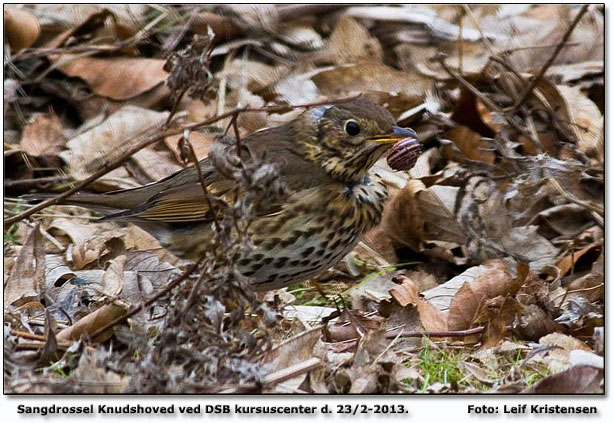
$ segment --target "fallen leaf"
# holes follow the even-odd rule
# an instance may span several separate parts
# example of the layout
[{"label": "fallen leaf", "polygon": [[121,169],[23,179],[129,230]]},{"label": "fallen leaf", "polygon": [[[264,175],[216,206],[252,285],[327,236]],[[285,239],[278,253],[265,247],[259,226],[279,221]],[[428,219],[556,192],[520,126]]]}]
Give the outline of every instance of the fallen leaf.
[{"label": "fallen leaf", "polygon": [[448,326],[450,330],[463,330],[471,328],[473,324],[477,322],[480,316],[480,309],[485,302],[499,296],[514,295],[524,281],[521,277],[513,279],[507,270],[507,265],[502,260],[493,260],[489,264],[490,269],[470,282],[465,282],[455,295],[450,303],[450,307],[448,315]]},{"label": "fallen leaf", "polygon": [[32,121],[25,126],[23,130],[20,144],[22,149],[26,152],[34,156],[51,155],[55,155],[62,150],[66,142],[63,132],[63,127],[58,117],[52,113],[48,113],[35,116]]},{"label": "fallen leaf", "polygon": [[[60,331],[57,335],[57,339],[58,343],[69,342],[73,340],[78,340],[84,335],[88,335],[92,334],[112,321],[126,313],[129,308],[117,300],[113,303],[107,304],[89,314],[69,327]],[[96,342],[103,342],[112,336],[113,332],[113,328],[109,328],[108,330],[100,334],[97,338],[92,341]]]},{"label": "fallen leaf", "polygon": [[[105,165],[142,140],[147,133],[157,130],[166,120],[169,112],[157,112],[132,106],[126,106],[109,117],[102,123],[70,140],[67,144],[68,150],[60,153],[60,157],[66,161],[73,176],[80,180],[85,179]],[[104,176],[101,180],[110,179],[117,174],[117,169]]]},{"label": "fallen leaf", "polygon": [[575,366],[570,369],[547,377],[541,380],[534,385],[522,391],[523,394],[548,394],[552,395],[571,394],[600,394],[604,392],[603,385],[603,370],[590,366]]},{"label": "fallen leaf", "polygon": [[5,309],[19,306],[32,301],[37,301],[44,290],[45,286],[45,268],[46,270],[44,248],[41,234],[38,225],[32,229],[27,237],[4,286],[4,305]]},{"label": "fallen leaf", "polygon": [[158,59],[123,57],[110,57],[106,58],[88,57],[80,57],[64,55],[60,59],[63,64],[58,68],[65,74],[72,77],[78,77],[86,81],[96,94],[115,100],[129,100],[151,90],[166,81],[168,73],[162,69],[166,60]]}]

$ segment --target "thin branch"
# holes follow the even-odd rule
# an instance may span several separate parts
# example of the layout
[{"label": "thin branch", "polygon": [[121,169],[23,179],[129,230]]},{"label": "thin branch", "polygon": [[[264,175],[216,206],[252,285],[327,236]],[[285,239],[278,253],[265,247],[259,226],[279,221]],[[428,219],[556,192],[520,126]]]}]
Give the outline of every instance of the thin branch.
[{"label": "thin branch", "polygon": [[186,279],[193,273],[196,271],[203,261],[206,255],[203,255],[203,257],[189,267],[179,276],[167,285],[163,289],[140,304],[134,307],[124,314],[118,317],[95,331],[89,335],[89,339],[94,339],[98,336],[119,323],[138,313],[168,293]]},{"label": "thin branch", "polygon": [[482,326],[474,328],[465,330],[451,331],[401,331],[398,333],[393,332],[386,334],[387,338],[394,338],[400,335],[402,337],[412,337],[416,338],[429,337],[462,337],[475,334],[481,333],[485,328]]},{"label": "thin branch", "polygon": [[468,90],[481,100],[490,110],[501,113],[502,109],[484,94],[460,75],[449,68],[445,62],[446,54],[441,53],[436,57],[442,67],[451,77],[455,79]]},{"label": "thin branch", "polygon": [[555,49],[537,74],[525,88],[512,108],[508,113],[511,115],[515,114],[523,103],[525,102],[529,95],[542,78],[548,69],[552,64],[560,52],[566,44],[573,31],[586,11],[588,10],[589,4],[584,4],[570,25]]}]

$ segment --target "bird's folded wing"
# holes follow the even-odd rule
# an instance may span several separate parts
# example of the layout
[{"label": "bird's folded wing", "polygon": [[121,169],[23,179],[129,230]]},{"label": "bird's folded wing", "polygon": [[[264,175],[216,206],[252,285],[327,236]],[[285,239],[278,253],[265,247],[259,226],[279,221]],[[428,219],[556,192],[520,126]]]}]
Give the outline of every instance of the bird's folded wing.
[{"label": "bird's folded wing", "polygon": [[[106,217],[118,220],[142,220],[166,223],[205,222],[222,217],[216,198],[220,198],[229,205],[234,204],[238,190],[235,182],[227,179],[213,182],[208,185],[207,189],[213,200],[213,212],[210,208],[210,203],[205,196],[202,187],[199,183],[179,186],[161,192],[153,197],[143,205],[135,209]],[[272,204],[266,204],[266,207],[256,206],[256,215],[261,216],[279,212],[281,206]],[[265,198],[261,203],[267,203]]]},{"label": "bird's folded wing", "polygon": [[[203,221],[209,221],[215,218],[218,213],[214,213],[210,208],[210,203],[205,196],[203,189],[199,182],[195,184],[183,185],[166,190],[156,195],[140,207],[131,211],[130,217],[160,222],[173,223]],[[228,202],[234,201],[234,191],[235,184],[229,180],[220,180],[212,183],[207,186],[208,191],[212,197],[219,197]],[[124,214],[122,217],[129,217]]]}]

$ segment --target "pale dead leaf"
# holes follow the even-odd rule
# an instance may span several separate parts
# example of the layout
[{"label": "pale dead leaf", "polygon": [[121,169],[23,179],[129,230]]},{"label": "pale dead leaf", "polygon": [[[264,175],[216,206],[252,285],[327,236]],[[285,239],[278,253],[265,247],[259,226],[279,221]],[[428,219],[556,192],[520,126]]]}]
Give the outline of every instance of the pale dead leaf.
[{"label": "pale dead leaf", "polygon": [[577,87],[572,87],[564,85],[559,85],[556,87],[567,105],[568,117],[578,142],[578,147],[590,157],[596,158],[599,164],[603,164],[604,158],[604,119],[598,107]]},{"label": "pale dead leaf", "polygon": [[[166,120],[169,112],[157,112],[132,106],[125,106],[105,120],[104,122],[68,141],[67,145],[68,149],[59,155],[67,162],[71,173],[76,179],[85,179],[98,170],[105,164],[120,156],[124,152],[139,142],[146,134],[159,128]],[[110,179],[117,173],[116,169],[100,179]]]},{"label": "pale dead leaf", "polygon": [[4,305],[5,309],[17,306],[33,301],[37,301],[45,288],[45,256],[43,243],[41,233],[37,225],[29,234],[12,268],[8,278],[4,286]]},{"label": "pale dead leaf", "polygon": [[23,130],[20,144],[22,149],[26,152],[34,156],[51,155],[55,155],[62,150],[66,142],[63,132],[62,124],[57,116],[52,113],[36,115],[31,122],[26,125]]},{"label": "pale dead leaf", "polygon": [[345,65],[321,70],[311,78],[323,95],[348,95],[355,92],[372,91],[378,91],[398,93],[402,93],[412,97],[421,96],[431,87],[432,81],[418,76],[398,71],[377,62],[366,62],[354,65]]},{"label": "pale dead leaf", "polygon": [[127,260],[126,256],[121,256],[109,261],[109,262],[101,282],[102,286],[102,294],[109,298],[114,299],[122,292],[124,284],[124,268]]},{"label": "pale dead leaf", "polygon": [[377,38],[371,36],[368,30],[359,22],[347,16],[343,16],[338,21],[323,50],[314,54],[311,60],[316,63],[341,64],[355,63],[368,60],[376,62],[381,62],[383,57],[382,49]]}]

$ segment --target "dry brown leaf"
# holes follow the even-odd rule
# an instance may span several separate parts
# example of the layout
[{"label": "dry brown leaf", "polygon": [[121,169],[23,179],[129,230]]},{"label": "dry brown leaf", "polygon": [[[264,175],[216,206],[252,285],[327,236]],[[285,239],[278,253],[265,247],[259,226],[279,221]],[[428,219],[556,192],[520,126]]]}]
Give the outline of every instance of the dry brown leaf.
[{"label": "dry brown leaf", "polygon": [[425,299],[439,310],[444,312],[448,312],[452,300],[460,288],[467,282],[471,282],[481,275],[482,275],[491,271],[491,266],[485,265],[480,265],[469,268],[459,275],[458,275],[442,284],[437,286],[422,293]]},{"label": "dry brown leaf", "polygon": [[602,243],[598,242],[587,246],[579,250],[567,255],[560,260],[557,264],[557,266],[560,270],[561,276],[565,276],[572,268],[578,265],[578,260],[587,253],[592,251],[593,253],[597,252],[598,253],[601,249]]},{"label": "dry brown leaf", "polygon": [[34,156],[51,155],[55,155],[62,150],[66,142],[63,132],[63,127],[58,117],[54,113],[38,114],[33,118],[31,122],[26,125],[23,130],[20,144],[22,149],[26,152]]},{"label": "dry brown leaf", "polygon": [[604,160],[604,119],[597,105],[584,95],[578,87],[572,87],[564,85],[558,85],[557,89],[567,105],[568,117],[570,121],[571,127],[575,134],[578,143],[578,147],[590,157],[596,158],[599,164],[603,164]]},{"label": "dry brown leaf", "polygon": [[172,154],[166,151],[157,151],[152,148],[145,148],[132,155],[131,160],[137,168],[138,172],[145,176],[146,180],[142,184],[160,180],[169,176],[182,169],[182,167],[175,160]]},{"label": "dry brown leaf", "polygon": [[163,68],[165,61],[160,59],[121,57],[98,58],[94,57],[77,57],[65,55],[60,59],[62,65],[58,68],[68,76],[78,77],[86,81],[95,93],[101,96],[120,101],[131,99],[151,90],[166,81],[168,74]]},{"label": "dry brown leaf", "polygon": [[[129,307],[118,301],[113,303],[104,305],[100,308],[84,317],[71,326],[60,331],[56,336],[58,343],[69,342],[74,340],[78,340],[84,335],[88,335],[93,333],[107,324],[126,313]],[[114,328],[110,328],[92,341],[97,342],[103,342],[112,336]]]},{"label": "dry brown leaf", "polygon": [[323,95],[345,95],[358,92],[369,91],[379,91],[393,93],[402,93],[412,97],[422,97],[431,86],[432,82],[425,78],[403,72],[398,71],[377,62],[367,62],[354,65],[345,65],[321,70],[311,78]]},{"label": "dry brown leaf", "polygon": [[4,34],[10,46],[12,52],[16,53],[33,45],[39,37],[41,30],[37,17],[30,12],[26,10],[9,6],[4,6]]},{"label": "dry brown leaf", "polygon": [[514,328],[517,333],[524,339],[527,339],[533,341],[537,341],[544,336],[554,332],[562,332],[564,327],[557,323],[543,310],[535,304],[531,304],[524,307],[522,311],[518,316]]},{"label": "dry brown leaf", "polygon": [[[191,132],[189,136],[189,140],[193,147],[197,158],[199,161],[207,157],[210,147],[215,142],[215,138],[220,134],[213,133]],[[182,139],[183,135],[176,135],[165,138],[164,142],[167,146],[174,154],[180,164],[182,160],[179,152],[178,145],[179,140]]]},{"label": "dry brown leaf", "polygon": [[[321,331],[319,327],[306,331],[284,341],[267,352],[263,361],[265,363],[269,363],[270,367],[270,373],[281,370],[314,357],[314,346],[321,336]],[[297,389],[305,378],[306,374],[303,374],[283,382],[282,387],[289,389]]]},{"label": "dry brown leaf", "polygon": [[507,266],[503,260],[494,260],[488,263],[489,271],[480,275],[470,282],[465,282],[455,295],[451,302],[448,317],[448,326],[450,330],[464,330],[469,328],[478,321],[480,314],[480,309],[485,302],[496,297],[501,296],[514,295],[526,278],[526,274],[513,279],[507,270]]},{"label": "dry brown leaf", "polygon": [[101,293],[108,298],[114,299],[122,292],[124,285],[124,268],[127,260],[126,256],[121,256],[109,261],[109,262],[101,282],[103,288]]},{"label": "dry brown leaf", "polygon": [[359,338],[374,330],[378,330],[386,319],[378,315],[366,316],[362,313],[355,310],[344,310],[337,318],[333,324],[328,324],[324,330],[325,338],[327,342],[338,342],[351,340]]},{"label": "dry brown leaf", "polygon": [[42,237],[38,225],[32,229],[27,237],[4,286],[4,307],[7,309],[37,300],[45,288],[45,255]]},{"label": "dry brown leaf", "polygon": [[421,181],[411,179],[407,184],[403,191],[392,199],[388,208],[383,217],[378,237],[384,236],[389,239],[394,247],[408,246],[417,251],[458,264],[464,264],[466,260],[462,253],[458,255],[453,252],[455,248],[462,251],[462,245],[465,240],[465,233],[455,220],[454,210],[458,187],[436,186],[427,189]]},{"label": "dry brown leaf", "polygon": [[[454,142],[465,158],[492,164],[495,160],[495,155],[490,146],[483,138],[481,135],[465,126],[461,125],[446,131],[443,137]],[[455,159],[455,154],[444,146],[444,153],[451,159]]]},{"label": "dry brown leaf", "polygon": [[[417,283],[411,279],[402,275],[397,277],[396,281],[401,281],[389,291],[393,299],[402,307],[410,305],[414,306],[417,310],[420,322],[423,328],[428,331],[447,331],[447,322],[446,315],[423,298],[419,297],[419,287]],[[407,326],[405,329],[408,330]]]},{"label": "dry brown leaf", "polygon": [[604,374],[602,369],[590,366],[575,366],[570,369],[547,377],[541,380],[534,385],[522,391],[523,394],[548,394],[552,395],[571,394],[599,394],[604,392],[603,381]]}]

